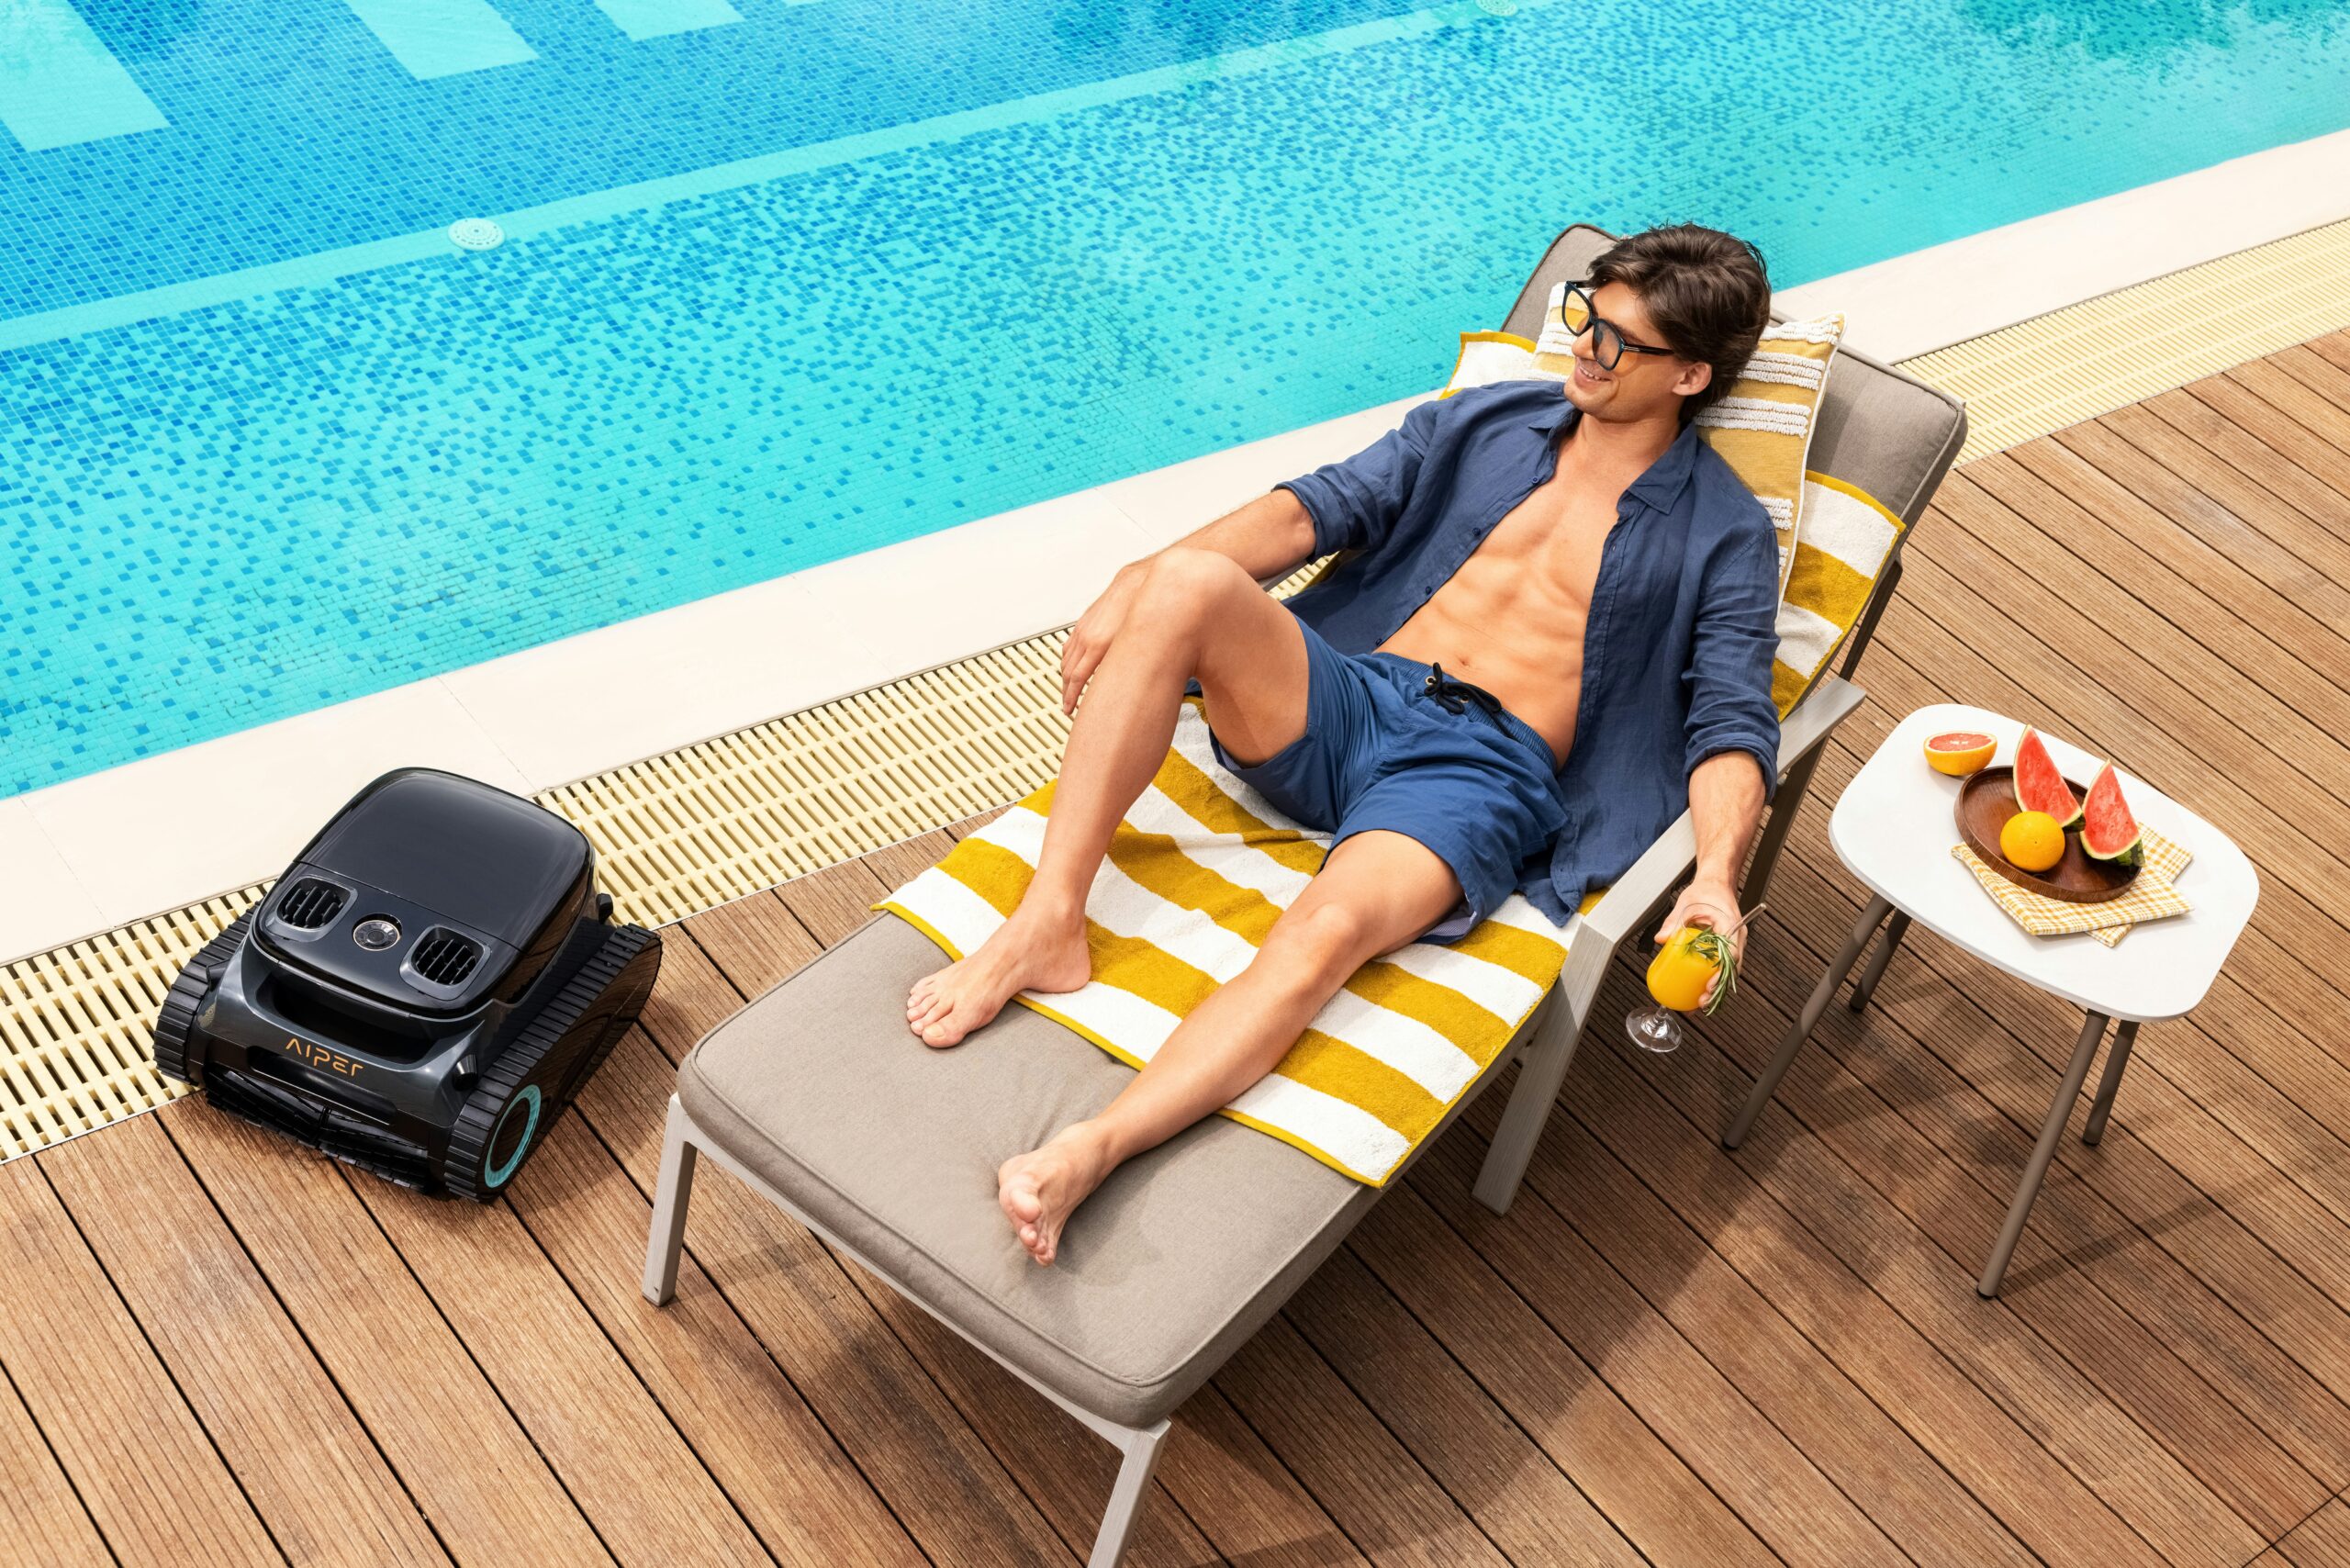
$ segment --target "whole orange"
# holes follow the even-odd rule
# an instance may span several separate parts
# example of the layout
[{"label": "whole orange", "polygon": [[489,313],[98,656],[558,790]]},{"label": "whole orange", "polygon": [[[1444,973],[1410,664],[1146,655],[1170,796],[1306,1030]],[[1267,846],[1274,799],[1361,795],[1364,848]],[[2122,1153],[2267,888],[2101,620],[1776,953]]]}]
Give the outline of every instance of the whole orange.
[{"label": "whole orange", "polygon": [[2038,873],[2053,868],[2065,857],[2065,833],[2051,814],[2040,812],[2022,812],[2010,818],[2000,831],[2000,853],[2011,864],[2023,870]]}]

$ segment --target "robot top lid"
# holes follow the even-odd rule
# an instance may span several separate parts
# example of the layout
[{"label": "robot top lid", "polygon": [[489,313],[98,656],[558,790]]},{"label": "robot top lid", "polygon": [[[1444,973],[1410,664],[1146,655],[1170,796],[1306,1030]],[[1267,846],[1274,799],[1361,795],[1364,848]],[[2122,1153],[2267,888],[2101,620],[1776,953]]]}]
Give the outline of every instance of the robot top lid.
[{"label": "robot top lid", "polygon": [[535,803],[475,780],[430,769],[408,768],[386,774],[366,788],[322,829],[297,860],[352,879],[453,920],[520,948],[593,862],[593,850],[577,827]]}]

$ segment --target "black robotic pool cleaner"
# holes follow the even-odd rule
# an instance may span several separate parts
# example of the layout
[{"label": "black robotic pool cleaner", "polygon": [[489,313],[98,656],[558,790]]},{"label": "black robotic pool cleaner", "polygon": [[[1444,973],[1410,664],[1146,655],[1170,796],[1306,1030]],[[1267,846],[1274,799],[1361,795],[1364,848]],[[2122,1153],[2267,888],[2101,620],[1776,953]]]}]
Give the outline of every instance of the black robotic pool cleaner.
[{"label": "black robotic pool cleaner", "polygon": [[407,1186],[487,1202],[512,1181],[538,1140],[643,1007],[660,968],[659,938],[641,926],[610,924],[611,899],[594,889],[595,852],[576,827],[531,801],[459,776],[414,767],[387,773],[360,792],[310,843],[263,902],[198,953],[171,987],[154,1030],[156,1064],[166,1076],[199,1086],[209,1103]]}]

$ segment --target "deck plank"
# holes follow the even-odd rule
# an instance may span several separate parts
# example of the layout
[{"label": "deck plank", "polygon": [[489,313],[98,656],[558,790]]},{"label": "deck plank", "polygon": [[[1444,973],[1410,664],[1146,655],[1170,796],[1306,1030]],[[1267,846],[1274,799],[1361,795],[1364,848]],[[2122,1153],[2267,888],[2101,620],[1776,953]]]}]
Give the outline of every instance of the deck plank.
[{"label": "deck plank", "polygon": [[[2032,1435],[1870,1284],[1870,1276],[1845,1262],[1743,1168],[1655,1095],[1639,1092],[1631,1079],[1596,1052],[1576,1064],[1583,1092],[1566,1101],[1577,1126],[1555,1125],[1538,1149],[1528,1181],[1555,1210],[1576,1207],[1583,1195],[1569,1147],[1586,1141],[1607,1150],[1709,1242],[1767,1300],[1907,1430],[2020,1540],[2048,1562],[2150,1562],[2155,1557],[2084,1482],[2042,1448]],[[1469,1119],[1487,1131],[1499,1110],[1480,1105]]]},{"label": "deck plank", "polygon": [[2281,706],[2322,767],[2350,729],[2350,696],[2338,677],[2350,675],[2350,643],[2330,630],[2284,647],[2262,621],[2246,617],[2204,585],[2072,502],[2017,464],[1994,457],[1952,477],[1938,498],[1938,511],[1961,522],[1985,545],[2045,583],[2058,584],[2077,612],[2100,617],[2149,653],[2162,654],[2175,647],[2186,655],[2173,666],[2191,677],[2220,671],[2219,689],[2251,689]]},{"label": "deck plank", "polygon": [[751,1529],[509,1206],[438,1201],[353,1173],[350,1185],[616,1559],[631,1568],[666,1568],[670,1562],[756,1566],[772,1561]]},{"label": "deck plank", "polygon": [[[2265,1328],[2274,1343],[2306,1365],[2338,1394],[2350,1395],[2341,1358],[2345,1320],[2339,1305],[2328,1299],[2295,1267],[2253,1235],[2243,1214],[2207,1197],[2167,1165],[2109,1137],[2105,1157],[2086,1165],[2087,1184],[2121,1210],[2242,1314]],[[1911,981],[1881,996],[1886,1009],[1900,1019],[1913,1000],[1930,1033],[1937,1017],[1953,1020],[1942,1046],[1953,1078],[1998,1101],[2026,1144],[2045,1108],[2030,1092],[2009,1092],[2015,1045],[1992,1043],[1964,1022],[1979,1002],[2009,1014],[2009,999],[2031,1005],[2005,977],[1978,965],[1940,969],[1934,946],[1897,959],[1894,973],[1906,975],[1913,960],[1937,974],[1955,974],[1956,996]],[[1927,678],[1888,652],[1871,678],[1884,689],[1931,690]],[[2144,1053],[2158,1073],[2174,1035],[2193,1042],[2199,1025],[2192,1018],[2150,1029]],[[1856,895],[1838,880],[1841,906],[1822,916],[1811,937],[1815,949],[1825,946],[1857,910]],[[1823,821],[1799,822],[1791,869],[1821,864]],[[1839,743],[1822,770],[1831,790],[1858,767],[1862,754]],[[2134,1071],[2118,1119],[2160,1130],[2160,1118],[2148,1120]],[[1935,684],[1969,676],[1956,651],[1935,661]],[[2266,1032],[2278,1053],[2311,1049],[2305,1036],[2286,1030]],[[2075,1172],[2068,1158],[2035,1215],[2065,1212],[2047,1206]],[[2228,968],[2235,969],[2257,941],[2248,935]],[[2337,1439],[2329,1458],[2312,1462],[2321,1470],[2342,1463]],[[1884,713],[1863,718],[1862,730],[1886,722]],[[1930,1093],[1919,1101],[1930,1108],[1945,1102]],[[1953,1147],[1966,1148],[1969,1135],[1958,1134]],[[1854,747],[1869,745],[1866,734],[1855,734]],[[1910,705],[1896,695],[1895,711]]]},{"label": "deck plank", "polygon": [[546,1560],[610,1564],[613,1562],[585,1517],[354,1195],[335,1161],[185,1099],[155,1114],[207,1193],[459,1563],[471,1568]]},{"label": "deck plank", "polygon": [[2221,455],[2208,452],[2147,410],[2130,407],[2092,424],[2060,431],[2055,438],[2088,456],[2115,479],[2149,498],[2160,494],[2183,509],[2259,533],[2302,565],[2338,584],[2350,583],[2350,545],[2317,521],[2288,503]]},{"label": "deck plank", "polygon": [[1856,1503],[1839,1489],[1787,1436],[1547,1204],[1529,1202],[1496,1217],[1470,1196],[1476,1166],[1465,1158],[1465,1138],[1430,1156],[1433,1170],[1409,1182],[1412,1194],[1516,1289],[1542,1320],[1784,1561],[1830,1563],[1890,1561],[1898,1551]]},{"label": "deck plank", "polygon": [[[2194,659],[2184,636],[2154,616],[2129,617],[2135,630],[2159,637],[2161,656],[2069,603],[2071,591],[2086,588],[2087,574],[2075,571],[2065,596],[2011,567],[1951,514],[1967,510],[1969,493],[1983,495],[1960,478],[1927,517],[1905,554],[1905,585],[1915,572],[1931,585],[1991,584],[2005,570],[2012,574],[1998,590],[1995,619],[1977,630],[1978,636],[2014,633],[2013,647],[2031,648],[2049,676],[2070,676],[2061,689],[2034,669],[2034,689],[2052,700],[2058,690],[2095,688],[2102,700],[2128,703],[2138,730],[2157,730],[2208,757],[2227,757],[2236,782],[2303,834],[2310,847],[2287,861],[2298,872],[2350,877],[2340,846],[2350,845],[2350,805],[2330,790],[2336,745],[2322,740],[2304,721],[2276,734],[2274,745],[2244,747],[2238,705],[2264,734],[2288,723],[2281,706],[2210,659]],[[1947,626],[1960,601],[1932,595],[1933,617]],[[2106,608],[2120,609],[2118,594]]]},{"label": "deck plank", "polygon": [[[2295,457],[2182,386],[2136,404],[2116,428],[2177,473],[2186,455],[2193,453],[2203,464],[2224,463],[2235,475],[2264,490],[2340,542],[2350,539],[2350,496],[2327,480],[2350,465],[2350,459],[2318,443],[2302,442],[2310,461]],[[2277,429],[2282,421],[2260,420],[2259,426],[2289,440],[2289,433]]]},{"label": "deck plank", "polygon": [[[2083,1273],[2068,1267],[2035,1229],[2018,1249],[2001,1305],[2088,1381],[2102,1397],[2167,1449],[2265,1540],[2301,1517],[2333,1490],[2306,1471],[2256,1424],[2199,1378],[2157,1335],[2149,1332]],[[2023,1129],[1991,1120],[1975,1125],[1975,1152],[1966,1167],[1939,1150],[1888,1103],[1844,1071],[1843,1063],[1919,1049],[1911,1042],[1886,1039],[1893,1030],[1834,1008],[1815,1032],[1818,1057],[1799,1063],[1805,1076],[1784,1090],[1789,1110],[1852,1170],[1934,1240],[1963,1276],[1979,1268],[2004,1213],[2004,1194],[1988,1191],[1980,1180],[1987,1170],[2010,1181],[2030,1145]],[[1734,1060],[1749,1074],[1758,1070],[1809,989],[1799,978],[1827,962],[1775,933],[1757,934],[1756,957],[1784,968],[1756,978],[1749,1018],[1719,1031]]]},{"label": "deck plank", "polygon": [[220,1217],[158,1121],[143,1118],[99,1137],[81,1137],[39,1156],[50,1182],[285,1555],[297,1564],[447,1563],[450,1560],[374,1441]]},{"label": "deck plank", "polygon": [[[2165,1557],[2176,1563],[2233,1564],[2255,1553],[2266,1540],[2110,1395],[2032,1328],[2020,1300],[1979,1305],[1972,1289],[1981,1253],[1954,1254],[1796,1118],[1813,1082],[1796,1083],[1791,1072],[1788,1122],[1751,1137],[1741,1164],[1765,1190],[2067,1467]],[[1708,1131],[1720,1126],[1714,1088],[1640,1064],[1651,1085],[1675,1096],[1683,1114],[1706,1114]],[[1631,985],[1618,975],[1598,1005],[1617,1015],[1637,1001]],[[1826,1071],[1826,1053],[1798,1060],[1797,1069],[1816,1078]],[[1995,1224],[1998,1210],[1988,1203],[1975,1205]],[[1698,1106],[1691,1091],[1703,1087],[1708,1103]],[[2019,1298],[2034,1281],[2019,1280],[2014,1289]]]},{"label": "deck plank", "polygon": [[283,1563],[285,1560],[62,1204],[36,1157],[0,1170],[0,1364],[108,1547],[123,1562],[216,1565]]},{"label": "deck plank", "polygon": [[2299,596],[2288,596],[2248,568],[2237,553],[2216,548],[2203,537],[2175,523],[2054,440],[2043,439],[1968,465],[1966,476],[2041,527],[2061,528],[2090,560],[2109,572],[2117,552],[2154,559],[2245,622],[2295,650],[2335,688],[2350,687],[2350,640],[2340,623],[2313,611]]},{"label": "deck plank", "polygon": [[[2259,396],[2245,381],[2220,375],[2186,386],[2178,393],[2199,408],[2183,409],[2166,398],[2153,400],[2146,406],[2191,438],[2200,431],[2204,415],[2214,415],[2266,448],[2270,460],[2289,465],[2307,480],[2321,487],[2326,504],[2334,510],[2350,506],[2350,450],[2318,434],[2292,414]],[[2332,409],[2337,418],[2328,424],[2350,424],[2350,418]],[[2302,391],[2289,377],[2277,376],[2283,385]],[[2303,411],[2314,419],[2316,414],[2304,403]]]},{"label": "deck plank", "polygon": [[[2052,438],[2119,490],[2241,562],[2281,593],[2309,596],[2313,611],[2329,615],[2350,592],[2350,576],[2329,572],[2324,561],[2312,562],[2252,521],[2277,504],[2265,491],[2252,494],[2249,516],[2240,514],[2229,500],[2173,472],[2104,422],[2090,422],[2058,431]],[[2247,487],[2230,486],[2230,495],[2241,501]]]},{"label": "deck plank", "polygon": [[1322,1356],[1514,1564],[1631,1568],[1640,1558],[1592,1502],[1344,1246],[1305,1282],[1285,1313],[1285,1321]]},{"label": "deck plank", "polygon": [[[2350,1409],[2332,1392],[2344,1323],[2342,1313],[2238,1226],[2212,1226],[2226,1240],[2183,1249],[2227,1289],[2225,1297],[2166,1252],[2099,1192],[2080,1182],[2062,1181],[2051,1184],[2035,1208],[2031,1237],[2043,1237],[2178,1359],[2224,1394],[2330,1488],[2341,1484],[2350,1460]],[[1822,1035],[1823,1046],[1919,1133],[1964,1170],[1984,1191],[1975,1201],[1987,1215],[2001,1213],[2037,1126],[2008,1117],[1925,1042],[1953,1054],[1975,1028],[1970,1016],[1942,1001],[1936,983],[1920,985],[1906,949],[1880,990],[1870,1027],[1857,1036]],[[1829,959],[1824,947],[1858,911],[1849,903],[1831,901],[1808,867],[1789,860],[1785,893],[1774,890],[1774,906],[1788,913],[1787,928],[1806,934],[1783,995],[1795,999]],[[2281,1292],[2301,1304],[2293,1320],[2311,1330],[2280,1343],[2263,1336],[2237,1309],[2245,1301],[2273,1302]],[[1992,1039],[1982,1058],[2017,1064],[2022,1047]],[[2159,1025],[2140,1048],[2152,1052],[2177,1025]],[[2031,1103],[2028,1090],[2017,1097],[2018,1112]],[[1854,766],[1849,757],[1830,757],[1829,765]],[[2030,1279],[2032,1263],[2014,1273]],[[2321,1369],[2316,1376],[2296,1356]]]},{"label": "deck plank", "polygon": [[1287,1322],[1277,1316],[1239,1349],[1214,1380],[1215,1388],[1371,1562],[1381,1564],[1505,1565],[1506,1561],[1457,1502],[1441,1488]]},{"label": "deck plank", "polygon": [[[1626,1279],[1892,1539],[1920,1561],[2026,1564],[2033,1555],[1874,1400],[1618,1161],[1585,1141],[1568,1148],[1578,1155],[1575,1204],[1556,1208],[1539,1189],[1520,1196],[1567,1225]],[[1485,1142],[1473,1132],[1433,1151],[1425,1166],[1427,1194],[1469,1193]]]},{"label": "deck plank", "polygon": [[111,1568],[116,1561],[30,1412],[0,1366],[0,1537],[21,1562],[66,1568]]},{"label": "deck plank", "polygon": [[2337,1496],[2277,1543],[2274,1550],[2279,1560],[2294,1568],[2350,1568],[2350,1505]]},{"label": "deck plank", "polygon": [[642,1252],[650,1219],[650,1203],[579,1115],[561,1118],[531,1164],[532,1181],[516,1183],[509,1198],[521,1221],[778,1562],[826,1568],[851,1561],[897,1568],[922,1562],[920,1552],[755,1335],[688,1258],[681,1261],[677,1297],[666,1308],[655,1309],[640,1294]]},{"label": "deck plank", "polygon": [[[2073,1545],[2043,1554],[2053,1561],[2237,1562],[2258,1549],[2259,1537],[2230,1516],[2189,1473],[2004,1311],[1974,1298],[1971,1270],[1941,1251],[1785,1109],[1769,1107],[1738,1156],[1724,1155],[1714,1141],[1727,1117],[1729,1079],[1681,1063],[1631,1062],[1607,1039],[1591,1053],[1584,1126],[1661,1191],[1684,1203],[1688,1182],[1753,1186],[1745,1202],[1776,1227],[1781,1216],[1837,1261],[1917,1334],[2075,1479],[2084,1495],[2058,1528],[2073,1534]],[[1595,1009],[1619,1017],[1640,994],[1628,971],[1617,971],[1605,984]],[[2008,1518],[2011,1529],[2045,1529],[2049,1521]],[[1662,1168],[1668,1152],[1691,1168],[1684,1173]],[[1721,1167],[1734,1162],[1740,1181],[1726,1179]]]},{"label": "deck plank", "polygon": [[1762,1564],[1778,1561],[1747,1521],[1741,1520],[1534,1311],[1517,1293],[1411,1194],[1408,1186],[1372,1210],[1348,1245],[1382,1285],[1404,1305],[1637,1548],[1653,1562]]}]

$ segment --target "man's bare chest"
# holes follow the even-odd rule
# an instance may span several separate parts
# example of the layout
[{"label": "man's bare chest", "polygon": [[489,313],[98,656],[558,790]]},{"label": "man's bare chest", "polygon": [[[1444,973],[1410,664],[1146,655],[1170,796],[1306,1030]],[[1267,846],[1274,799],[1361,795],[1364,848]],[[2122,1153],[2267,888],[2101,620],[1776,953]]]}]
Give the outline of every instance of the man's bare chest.
[{"label": "man's bare chest", "polygon": [[1617,521],[1614,496],[1595,495],[1591,487],[1552,480],[1538,487],[1499,521],[1464,566],[1463,572],[1518,597],[1531,598],[1580,622],[1591,604],[1602,562],[1606,536]]}]

